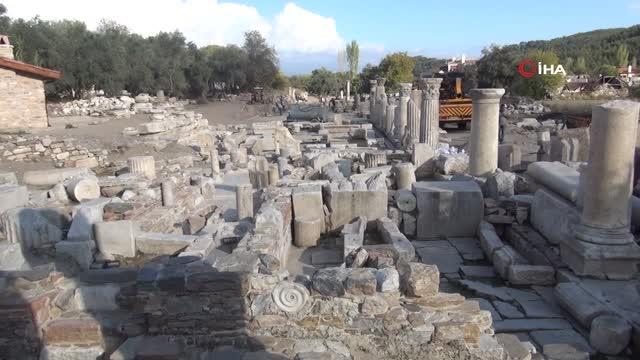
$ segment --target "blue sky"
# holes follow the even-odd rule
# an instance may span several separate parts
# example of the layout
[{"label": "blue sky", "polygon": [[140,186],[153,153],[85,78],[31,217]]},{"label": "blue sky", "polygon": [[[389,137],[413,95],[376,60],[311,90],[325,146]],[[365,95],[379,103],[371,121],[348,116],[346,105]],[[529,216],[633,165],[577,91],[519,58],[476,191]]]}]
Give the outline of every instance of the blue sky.
[{"label": "blue sky", "polygon": [[8,16],[30,18],[37,15],[44,19],[71,18],[84,21],[91,28],[95,28],[101,19],[107,18],[128,26],[132,31],[145,35],[152,35],[160,31],[179,30],[199,45],[241,43],[244,31],[258,29],[279,52],[282,69],[288,74],[303,73],[322,66],[337,69],[337,50],[343,48],[345,42],[355,39],[361,45],[361,64],[377,63],[385,54],[396,51],[407,51],[411,54],[438,57],[466,56],[477,57],[482,48],[493,43],[502,45],[524,41],[547,39],[603,28],[626,27],[640,23],[640,0],[597,0],[479,1],[464,0],[442,1],[428,1],[408,0],[404,1],[372,0],[367,1],[307,0],[108,0],[100,0],[0,0],[8,7]]}]

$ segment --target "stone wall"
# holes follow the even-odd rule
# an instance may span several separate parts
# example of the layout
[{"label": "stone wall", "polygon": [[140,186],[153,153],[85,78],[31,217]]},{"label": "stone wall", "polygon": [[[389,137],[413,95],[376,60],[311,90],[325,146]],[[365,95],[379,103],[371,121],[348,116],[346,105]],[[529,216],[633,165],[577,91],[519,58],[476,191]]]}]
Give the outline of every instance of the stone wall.
[{"label": "stone wall", "polygon": [[48,121],[45,102],[44,85],[43,81],[29,77],[17,74],[13,71],[4,69],[0,69],[0,128],[40,128],[48,126]]},{"label": "stone wall", "polygon": [[[76,144],[70,139],[57,139],[51,136],[44,136],[44,137],[29,135],[0,135],[0,159],[11,161],[19,161],[32,162],[45,161],[49,159],[55,163],[57,167],[74,167],[79,166],[92,168],[104,164],[107,158],[108,152],[104,149],[94,147],[90,149],[82,145]],[[0,106],[0,113],[4,110]],[[4,126],[1,122],[0,126]]]}]

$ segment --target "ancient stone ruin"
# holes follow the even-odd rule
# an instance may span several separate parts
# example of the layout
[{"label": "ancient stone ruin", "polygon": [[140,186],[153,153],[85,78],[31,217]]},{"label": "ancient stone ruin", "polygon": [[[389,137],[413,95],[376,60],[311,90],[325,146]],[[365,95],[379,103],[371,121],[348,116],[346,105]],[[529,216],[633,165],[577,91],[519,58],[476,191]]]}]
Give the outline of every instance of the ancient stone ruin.
[{"label": "ancient stone ruin", "polygon": [[[525,150],[515,144],[498,144],[498,115],[503,89],[474,89],[470,144],[465,152],[455,148],[438,124],[440,79],[427,79],[414,91],[411,84],[401,84],[400,97],[387,96],[384,78],[372,84],[369,104],[356,111],[310,117],[304,111],[249,125],[213,126],[200,114],[183,109],[179,103],[125,98],[101,111],[133,111],[149,115],[149,121],[122,131],[130,141],[163,149],[175,143],[196,149],[197,155],[158,158],[148,154],[113,161],[111,153],[77,146],[70,141],[20,134],[3,137],[3,157],[14,161],[46,156],[54,159],[59,168],[26,171],[20,179],[12,172],[0,173],[0,206],[2,237],[0,244],[0,311],[4,320],[0,336],[0,358],[83,359],[538,359],[638,358],[640,351],[640,296],[638,278],[640,250],[633,234],[640,224],[640,200],[632,196],[633,156],[640,107],[634,102],[616,101],[595,107],[589,134],[537,132],[533,161],[524,163]],[[61,113],[94,114],[79,103]]]}]

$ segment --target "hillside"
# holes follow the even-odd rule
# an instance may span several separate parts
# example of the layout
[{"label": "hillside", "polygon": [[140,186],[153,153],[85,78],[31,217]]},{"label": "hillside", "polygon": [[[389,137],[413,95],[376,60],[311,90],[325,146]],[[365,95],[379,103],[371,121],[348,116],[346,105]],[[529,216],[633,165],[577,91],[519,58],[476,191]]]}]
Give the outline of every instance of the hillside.
[{"label": "hillside", "polygon": [[629,51],[629,63],[634,58],[640,58],[640,25],[637,25],[627,28],[601,29],[548,40],[543,40],[523,42],[512,46],[518,48],[518,50],[526,51],[534,49],[551,50],[565,63],[571,63],[580,57],[584,58],[588,69],[594,69],[605,64],[613,65],[617,65],[616,54],[619,45],[626,45]]}]

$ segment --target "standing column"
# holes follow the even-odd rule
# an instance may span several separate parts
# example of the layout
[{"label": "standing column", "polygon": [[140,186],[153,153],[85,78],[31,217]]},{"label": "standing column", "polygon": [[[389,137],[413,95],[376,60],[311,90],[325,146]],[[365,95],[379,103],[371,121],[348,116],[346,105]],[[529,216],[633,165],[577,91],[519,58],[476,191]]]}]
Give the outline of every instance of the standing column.
[{"label": "standing column", "polygon": [[218,151],[214,148],[212,148],[210,152],[211,167],[212,173],[212,178],[217,178],[220,174],[220,168],[218,155]]},{"label": "standing column", "polygon": [[428,144],[435,149],[438,147],[439,137],[439,104],[440,86],[443,78],[423,78],[423,94],[421,114],[420,138],[420,142]]},{"label": "standing column", "polygon": [[409,144],[403,144],[404,146],[408,146],[419,142],[420,120],[420,112],[419,105],[415,103],[411,97],[407,103],[407,114],[408,130],[409,134],[405,134],[405,138],[409,139]]},{"label": "standing column", "polygon": [[350,99],[351,89],[351,82],[349,81],[347,81],[346,89],[346,93],[347,103],[348,103]]},{"label": "standing column", "polygon": [[369,105],[370,109],[369,113],[370,113],[369,118],[373,124],[374,122],[375,124],[375,111],[376,100],[377,81],[375,80],[370,80],[370,92]]},{"label": "standing column", "polygon": [[379,105],[378,112],[376,115],[376,121],[375,123],[378,129],[382,129],[386,114],[387,100],[386,92],[385,88],[386,78],[377,78],[376,97],[376,105]]},{"label": "standing column", "polygon": [[579,223],[574,229],[575,239],[568,239],[561,243],[562,260],[578,275],[612,279],[631,279],[637,272],[637,266],[640,261],[640,248],[635,242],[630,230],[632,184],[634,165],[634,153],[640,104],[629,101],[614,101],[593,107],[592,120],[590,131],[591,140],[588,165],[582,169],[580,184],[582,199],[582,209]]},{"label": "standing column", "polygon": [[165,181],[161,183],[161,192],[162,202],[163,206],[167,207],[171,207],[175,205],[175,199],[173,183],[170,181]]},{"label": "standing column", "polygon": [[500,100],[506,90],[499,88],[493,89],[473,89],[470,91],[473,103],[473,112],[471,126],[471,135],[469,151],[469,173],[473,176],[486,176],[492,174],[497,169],[498,157],[498,152],[499,114]]},{"label": "standing column", "polygon": [[400,99],[398,105],[396,109],[396,113],[394,121],[394,135],[397,139],[401,140],[404,135],[404,129],[407,124],[407,103],[409,100],[412,87],[412,83],[400,83],[401,88],[400,93]]},{"label": "standing column", "polygon": [[253,190],[251,184],[239,184],[236,188],[236,205],[238,216],[238,220],[249,218],[254,216],[253,201]]},{"label": "standing column", "polygon": [[393,103],[387,106],[386,116],[385,129],[387,136],[391,137],[393,134],[394,122],[396,111],[397,105]]}]

